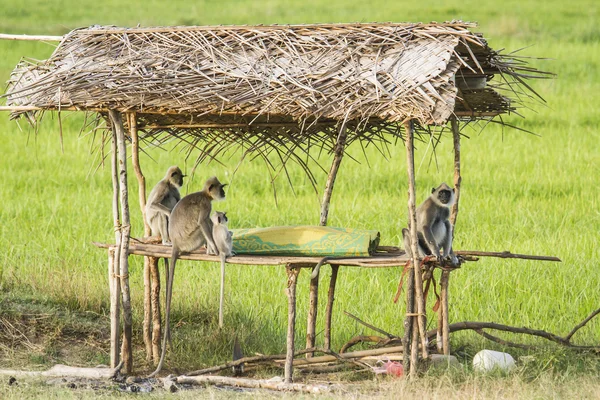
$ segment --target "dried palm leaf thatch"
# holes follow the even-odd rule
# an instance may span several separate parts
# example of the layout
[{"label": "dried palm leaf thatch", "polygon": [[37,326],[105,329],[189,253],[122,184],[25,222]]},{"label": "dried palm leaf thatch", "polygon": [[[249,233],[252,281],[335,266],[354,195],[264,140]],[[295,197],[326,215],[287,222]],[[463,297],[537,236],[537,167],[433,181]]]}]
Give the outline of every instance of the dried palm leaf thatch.
[{"label": "dried palm leaf thatch", "polygon": [[[474,25],[461,22],[421,24],[351,24],[276,26],[226,26],[137,28],[95,27],[74,30],[65,36],[50,59],[36,62],[22,61],[11,74],[6,95],[7,105],[16,107],[12,118],[25,114],[34,122],[38,116],[35,110],[82,110],[98,112],[106,118],[108,109],[136,113],[138,128],[145,132],[144,138],[158,144],[176,138],[201,151],[199,160],[215,158],[232,147],[241,146],[245,153],[254,152],[267,160],[274,150],[281,160],[294,159],[306,168],[307,147],[317,144],[327,151],[332,151],[342,125],[347,131],[346,146],[357,140],[364,144],[385,145],[389,134],[400,138],[402,121],[413,119],[419,128],[429,132],[429,126],[442,126],[452,117],[467,119],[488,118],[513,111],[536,93],[524,82],[527,78],[542,77],[545,73],[527,66],[524,60],[514,55],[502,55],[488,47],[483,37],[468,30]],[[501,76],[500,85],[487,84],[495,75]],[[509,98],[498,92],[507,89]]]}]

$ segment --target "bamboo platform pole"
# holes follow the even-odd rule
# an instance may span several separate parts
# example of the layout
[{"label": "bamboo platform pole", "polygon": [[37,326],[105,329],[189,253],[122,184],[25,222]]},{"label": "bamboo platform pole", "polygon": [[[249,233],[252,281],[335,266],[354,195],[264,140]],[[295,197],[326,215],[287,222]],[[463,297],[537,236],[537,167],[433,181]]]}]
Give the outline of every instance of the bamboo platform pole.
[{"label": "bamboo platform pole", "polygon": [[[320,221],[321,226],[327,226],[328,215],[331,198],[335,182],[344,154],[346,143],[347,134],[346,121],[344,121],[340,127],[334,150],[334,157],[325,187],[321,208]],[[307,325],[307,331],[306,348],[310,348],[315,346],[315,340],[316,324],[318,301],[318,283],[319,277],[318,274],[315,278],[311,279],[310,288],[310,304]],[[326,349],[330,349],[331,333],[331,323],[336,283],[339,269],[337,266],[332,266],[332,272],[328,292],[328,297],[325,315],[325,321],[324,340]],[[314,353],[307,353],[306,358],[312,357]]]},{"label": "bamboo platform pole", "polygon": [[110,328],[111,332],[110,339],[111,346],[110,347],[110,364],[111,368],[116,368],[120,361],[119,354],[119,342],[120,330],[119,321],[120,305],[119,301],[120,293],[120,287],[115,269],[116,265],[115,260],[115,250],[112,248],[108,250],[108,277],[110,301]]},{"label": "bamboo platform pole", "polygon": [[111,347],[110,352],[111,364],[111,368],[115,368],[120,361],[119,345],[120,343],[120,294],[119,267],[121,235],[121,229],[119,205],[119,190],[117,151],[117,140],[114,125],[112,129],[111,148],[111,171],[113,191],[112,205],[113,211],[113,224],[115,236],[115,246],[113,249],[109,248],[109,279],[110,301],[111,337]]},{"label": "bamboo platform pole", "polygon": [[[440,281],[440,288],[441,306],[439,311],[441,318],[438,318],[438,334],[441,338],[442,348],[443,354],[450,355],[449,328],[449,285],[450,271],[442,270]],[[460,191],[462,181],[460,161],[460,131],[458,121],[454,118],[450,120],[453,136],[454,158],[454,179],[455,201],[451,211],[450,219],[453,229],[452,233],[454,236],[454,229],[457,219],[459,208]],[[440,342],[439,337],[437,342]]]},{"label": "bamboo platform pole", "polygon": [[128,199],[127,170],[127,156],[125,138],[125,132],[121,113],[110,109],[109,114],[113,128],[116,133],[118,153],[120,193],[120,200],[122,221],[121,228],[120,258],[119,261],[121,290],[122,296],[123,324],[123,338],[121,350],[121,357],[123,361],[126,373],[131,373],[133,369],[132,348],[132,321],[130,295],[128,264],[128,250],[131,230]]},{"label": "bamboo platform pole", "polygon": [[295,332],[296,306],[296,293],[297,279],[300,269],[299,267],[295,267],[289,263],[286,267],[287,276],[288,278],[287,283],[286,294],[288,298],[288,317],[287,340],[286,356],[284,372],[284,383],[292,383],[293,366],[295,347],[294,338]]},{"label": "bamboo platform pole", "polygon": [[[146,191],[145,178],[142,172],[139,161],[139,141],[137,125],[137,118],[135,113],[130,112],[126,114],[131,140],[132,164],[138,183],[138,198],[144,226],[144,236],[147,237],[151,235],[151,229],[147,222],[145,217],[146,195]],[[144,308],[143,331],[143,339],[146,350],[146,361],[152,360],[152,317],[150,261],[149,257],[144,257],[143,279],[144,285]]]},{"label": "bamboo platform pole", "polygon": [[331,324],[335,291],[339,265],[331,265],[331,272],[330,283],[328,293],[328,299],[325,314],[324,341],[324,348],[327,350],[331,350]]},{"label": "bamboo platform pole", "polygon": [[150,301],[152,312],[152,357],[154,365],[158,365],[160,359],[161,349],[161,321],[160,298],[160,287],[159,258],[155,257],[148,257],[151,280],[151,303]]},{"label": "bamboo platform pole", "polygon": [[[427,359],[428,353],[426,331],[426,319],[422,280],[422,276],[420,268],[420,261],[417,248],[416,203],[414,166],[414,128],[412,120],[404,123],[405,131],[405,145],[407,153],[407,166],[409,189],[409,196],[408,204],[410,233],[411,251],[411,266],[414,276],[414,301],[417,306],[413,308],[417,310],[416,325],[413,321],[413,340],[420,336],[422,349],[422,358]],[[418,362],[417,352],[412,347],[418,348],[418,344],[413,342],[411,347],[411,361],[409,371],[409,375],[414,377],[416,373]],[[414,331],[416,327],[417,332]]]},{"label": "bamboo platform pole", "polygon": [[458,122],[454,117],[451,121],[451,127],[453,134],[454,160],[454,180],[455,198],[455,202],[452,207],[451,212],[450,221],[453,227],[455,226],[458,214],[459,208],[460,190],[462,181],[460,159],[460,131]]},{"label": "bamboo platform pole", "polygon": [[[306,344],[306,348],[312,348],[315,346],[316,338],[316,323],[318,311],[318,297],[319,275],[318,275],[310,280],[309,295],[309,308],[307,318]],[[305,358],[309,358],[314,355],[313,351],[305,354]]]}]

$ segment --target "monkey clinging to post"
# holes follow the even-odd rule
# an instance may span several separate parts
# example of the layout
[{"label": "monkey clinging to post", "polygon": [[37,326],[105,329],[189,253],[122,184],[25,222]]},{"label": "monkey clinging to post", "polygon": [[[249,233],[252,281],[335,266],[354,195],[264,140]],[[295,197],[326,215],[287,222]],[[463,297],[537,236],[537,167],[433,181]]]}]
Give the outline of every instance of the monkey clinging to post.
[{"label": "monkey clinging to post", "polygon": [[185,176],[177,166],[171,166],[168,170],[164,178],[156,184],[150,193],[145,209],[145,218],[152,231],[152,235],[160,235],[164,245],[170,243],[170,239],[168,231],[168,222],[171,215],[171,212],[181,197],[179,190],[183,184],[183,179]]},{"label": "monkey clinging to post", "polygon": [[172,249],[169,272],[167,279],[165,314],[165,326],[160,360],[156,370],[148,377],[152,377],[159,373],[162,368],[166,351],[167,339],[170,335],[170,312],[174,274],[176,263],[181,253],[195,250],[206,244],[208,254],[217,255],[218,250],[213,239],[212,228],[212,223],[210,219],[211,209],[211,202],[225,199],[224,188],[227,184],[222,184],[215,176],[207,180],[202,190],[183,197],[173,208],[169,225],[169,235],[172,242]]},{"label": "monkey clinging to post", "polygon": [[[449,187],[445,182],[436,188],[432,188],[432,194],[416,209],[416,215],[419,256],[434,255],[439,263],[443,260],[440,251],[442,246],[445,259],[449,259],[450,263],[454,266],[458,265],[458,260],[452,249],[453,231],[453,227],[449,220],[450,210],[455,201],[455,197],[454,188]],[[406,228],[402,229],[405,251],[410,253],[410,231]]]}]

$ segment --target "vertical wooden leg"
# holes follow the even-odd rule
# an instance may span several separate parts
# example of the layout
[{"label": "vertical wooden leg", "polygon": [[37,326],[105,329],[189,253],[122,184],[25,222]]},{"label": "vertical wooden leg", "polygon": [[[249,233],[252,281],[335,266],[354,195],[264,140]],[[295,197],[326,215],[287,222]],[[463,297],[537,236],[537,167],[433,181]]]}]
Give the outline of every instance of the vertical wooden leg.
[{"label": "vertical wooden leg", "polygon": [[160,299],[160,277],[158,263],[159,265],[159,258],[153,257],[149,257],[149,265],[151,281],[151,300],[152,322],[152,358],[154,365],[158,365],[160,357],[161,351],[160,347],[161,343],[161,322]]},{"label": "vertical wooden leg", "polygon": [[404,322],[403,352],[403,363],[405,371],[412,371],[411,358],[411,350],[414,345],[415,347],[417,343],[413,343],[413,336],[412,332],[413,330],[414,308],[414,269],[411,264],[408,270],[408,275],[406,279],[406,316]]},{"label": "vertical wooden leg", "polygon": [[[443,341],[443,329],[444,325],[443,312],[442,298],[440,294],[440,303],[437,312],[437,317],[436,340],[436,345],[437,351],[442,355],[444,350]],[[443,275],[443,270],[440,275],[440,286]]]},{"label": "vertical wooden leg", "polygon": [[[306,348],[311,348],[315,346],[316,336],[316,323],[318,311],[318,294],[319,276],[317,275],[313,280],[312,278],[310,282],[309,299],[309,308],[307,320]],[[309,358],[313,356],[313,353],[307,353],[305,358]]]},{"label": "vertical wooden leg", "polygon": [[146,359],[149,363],[152,359],[152,320],[151,287],[150,264],[150,257],[144,257],[143,281],[144,283],[144,309],[143,332],[143,338],[146,350]]},{"label": "vertical wooden leg", "polygon": [[441,313],[443,322],[442,325],[443,354],[448,355],[450,354],[449,331],[449,316],[448,301],[449,281],[450,271],[442,271],[442,275],[440,280],[441,290]]},{"label": "vertical wooden leg", "polygon": [[419,336],[419,331],[418,316],[413,317],[412,324],[412,337],[411,358],[411,362],[410,366],[409,377],[412,379],[416,378],[417,374],[418,362]]},{"label": "vertical wooden leg", "polygon": [[293,365],[294,354],[295,350],[294,343],[296,308],[296,291],[297,279],[300,268],[295,268],[291,265],[287,265],[286,270],[288,279],[286,292],[288,299],[288,319],[287,340],[287,344],[285,368],[285,383],[292,383]]},{"label": "vertical wooden leg", "polygon": [[339,267],[338,265],[333,265],[328,293],[328,300],[326,309],[325,314],[325,320],[324,343],[324,347],[327,351],[331,349],[331,324],[335,291],[337,278]]},{"label": "vertical wooden leg", "polygon": [[119,301],[120,295],[120,286],[118,278],[118,271],[115,271],[116,264],[115,263],[115,251],[111,248],[108,252],[108,276],[110,295],[110,310],[111,332],[110,362],[111,368],[115,368],[118,364],[120,360],[119,346],[120,330],[120,305]]}]

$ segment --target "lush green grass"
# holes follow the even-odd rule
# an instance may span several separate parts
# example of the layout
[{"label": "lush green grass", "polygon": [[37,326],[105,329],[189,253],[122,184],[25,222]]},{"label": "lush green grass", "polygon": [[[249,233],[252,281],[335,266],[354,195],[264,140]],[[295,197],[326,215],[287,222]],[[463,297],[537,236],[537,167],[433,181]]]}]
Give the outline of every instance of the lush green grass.
[{"label": "lush green grass", "polygon": [[[370,21],[422,21],[459,19],[477,21],[493,46],[512,50],[533,44],[524,53],[553,60],[532,62],[538,67],[558,73],[558,79],[533,83],[549,104],[524,112],[526,118],[509,117],[511,123],[540,134],[536,136],[495,126],[467,128],[462,147],[463,188],[454,248],[555,255],[562,257],[562,264],[484,259],[452,274],[450,320],[481,320],[538,328],[564,335],[598,305],[600,208],[597,182],[600,172],[598,105],[600,101],[600,35],[598,2],[520,1],[489,2],[469,1],[307,1],[294,3],[269,1],[170,2],[72,1],[0,1],[5,16],[0,21],[0,33],[62,34],[73,28],[93,24],[138,25],[296,23]],[[80,115],[63,115],[64,154],[61,150],[57,118],[48,114],[36,135],[21,121],[22,132],[4,113],[0,121],[0,188],[0,286],[16,297],[32,297],[74,309],[107,313],[106,253],[91,246],[92,241],[113,241],[110,168],[95,170],[100,160],[90,153],[90,137],[78,134],[83,121]],[[285,274],[284,268],[230,266],[227,278],[226,329],[220,333],[215,329],[218,303],[218,270],[217,265],[182,262],[177,272],[174,297],[174,320],[182,322],[174,331],[175,352],[169,362],[185,370],[228,358],[234,331],[241,336],[247,353],[283,351],[286,325]],[[368,150],[370,168],[358,147],[352,150],[361,165],[346,159],[337,178],[329,224],[380,230],[383,244],[398,245],[401,228],[406,224],[407,191],[404,147],[390,147],[390,160],[381,159],[376,151]],[[245,162],[233,178],[237,157],[225,165],[201,165],[194,180],[186,185],[183,192],[196,191],[205,177],[216,175],[231,183],[227,200],[215,208],[227,210],[231,227],[318,223],[319,200],[298,168],[291,171],[295,196],[283,178],[278,181],[276,207],[266,168],[261,162]],[[401,333],[403,305],[391,303],[401,273],[396,270],[362,270],[343,268],[338,285],[333,341],[336,348],[365,329],[341,314],[346,309],[389,331]],[[431,164],[431,151],[426,143],[418,144],[417,165],[418,200],[425,198],[429,188],[443,181],[452,182],[451,140],[444,140]],[[0,81],[4,81],[21,56],[44,59],[53,51],[49,44],[0,41]],[[177,151],[150,151],[154,161],[143,155],[142,163],[148,182],[158,181],[168,166],[177,164],[189,172],[194,162]],[[142,291],[141,262],[133,257],[131,279],[136,332],[140,332]],[[308,277],[305,271],[300,278],[298,341],[303,342]],[[599,321],[592,321],[574,338],[581,343],[598,343]],[[493,346],[469,334],[454,336],[455,344],[470,343],[473,349]],[[568,356],[570,369],[582,372],[590,368]],[[140,213],[134,212],[133,235],[142,234]],[[541,357],[540,369],[555,356]],[[321,284],[326,287],[329,273],[324,273]],[[138,211],[136,199],[131,200],[133,211]],[[318,175],[321,188],[326,175]],[[327,156],[319,159],[327,166]]]}]

